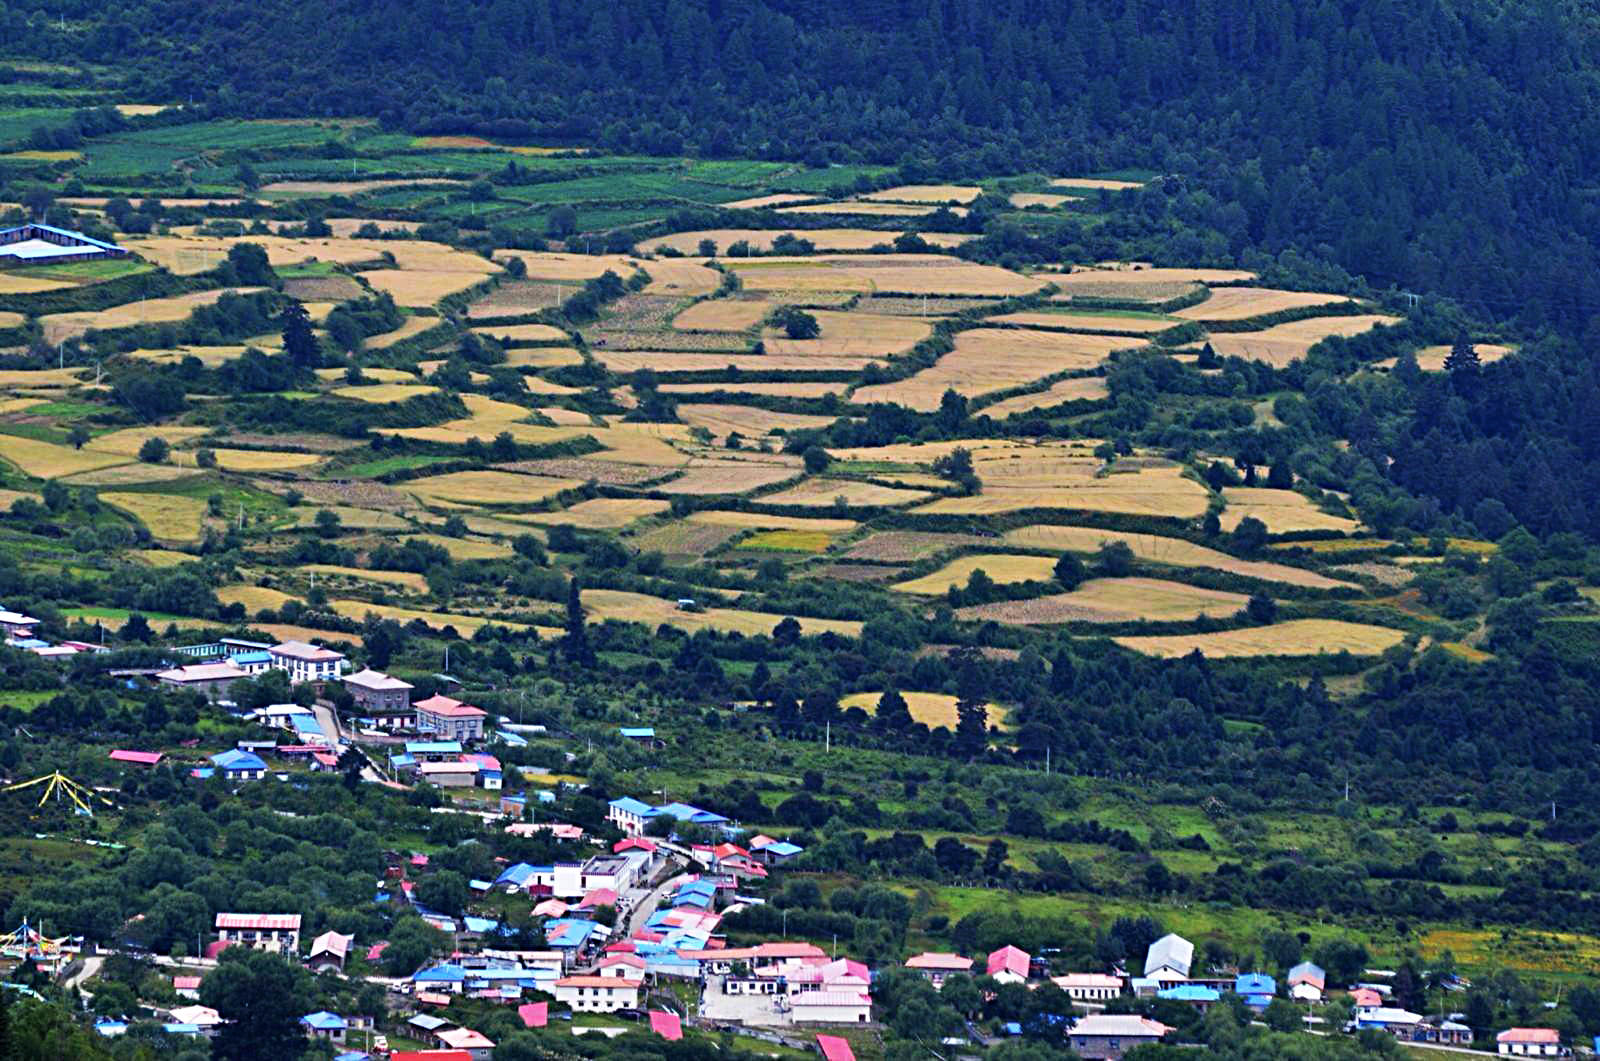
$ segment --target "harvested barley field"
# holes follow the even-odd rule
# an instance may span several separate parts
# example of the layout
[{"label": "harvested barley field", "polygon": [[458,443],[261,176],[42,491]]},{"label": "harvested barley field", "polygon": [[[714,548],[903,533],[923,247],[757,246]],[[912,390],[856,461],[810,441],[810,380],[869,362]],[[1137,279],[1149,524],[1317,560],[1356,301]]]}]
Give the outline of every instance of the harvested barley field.
[{"label": "harvested barley field", "polygon": [[1072,177],[1054,179],[1050,183],[1052,187],[1084,188],[1098,190],[1118,191],[1138,188],[1143,186],[1143,182],[1107,179]]},{"label": "harvested barley field", "polygon": [[548,525],[565,525],[585,529],[619,529],[645,518],[661,514],[670,508],[670,503],[661,499],[638,498],[596,498],[583,501],[563,510],[549,512],[517,514],[514,521]]},{"label": "harvested barley field", "polygon": [[502,470],[577,480],[583,482],[593,481],[602,485],[635,486],[667,476],[675,470],[675,466],[653,467],[586,458],[553,458],[498,465]]},{"label": "harvested barley field", "polygon": [[31,477],[46,479],[53,479],[129,463],[128,456],[85,449],[81,450],[16,436],[0,435],[0,457],[12,464]]},{"label": "harvested barley field", "polygon": [[46,341],[56,343],[80,336],[91,330],[104,330],[129,327],[144,323],[175,323],[187,320],[197,307],[212,305],[226,293],[245,294],[265,290],[261,288],[234,288],[222,290],[210,290],[163,298],[136,301],[104,310],[60,313],[40,317]]},{"label": "harvested barley field", "polygon": [[827,427],[839,419],[834,416],[780,412],[754,406],[685,403],[678,407],[679,419],[688,425],[706,428],[717,438],[724,438],[736,432],[748,439],[756,439],[773,434]]},{"label": "harvested barley field", "polygon": [[577,365],[582,364],[584,359],[578,350],[568,347],[522,347],[507,350],[505,365],[521,369],[541,369]]},{"label": "harvested barley field", "polygon": [[336,275],[337,276],[293,278],[284,282],[284,292],[287,296],[305,302],[341,302],[363,297],[367,292],[350,276]]},{"label": "harvested barley field", "polygon": [[776,193],[748,198],[722,204],[722,209],[765,209],[800,202],[805,202],[817,196],[792,193]]},{"label": "harvested barley field", "polygon": [[[1439,345],[1421,348],[1414,353],[1419,368],[1424,371],[1443,371],[1445,360],[1451,351],[1450,345]],[[1481,362],[1485,364],[1496,362],[1515,352],[1515,348],[1496,344],[1474,344],[1473,347]],[[1397,358],[1389,358],[1373,363],[1373,368],[1393,369]]]},{"label": "harvested barley field", "polygon": [[666,494],[698,496],[742,494],[794,478],[803,473],[798,464],[778,463],[771,464],[729,460],[728,461],[696,459],[687,466],[681,476],[652,488]]},{"label": "harvested barley field", "polygon": [[977,471],[984,484],[980,493],[971,497],[942,497],[913,511],[931,514],[987,515],[1032,509],[1077,510],[1183,519],[1199,518],[1206,511],[1209,495],[1203,486],[1183,476],[1177,467],[1149,467],[1101,476],[1062,464],[1053,473],[1047,460],[1036,467],[1006,468],[999,462],[979,462]]},{"label": "harvested barley field", "polygon": [[860,526],[855,520],[786,516],[747,512],[716,510],[708,510],[694,513],[687,517],[687,522],[740,529],[783,530],[820,533],[831,535],[846,533]]},{"label": "harvested barley field", "polygon": [[330,511],[339,518],[340,526],[351,530],[368,531],[393,530],[408,530],[411,525],[404,519],[387,511],[343,505],[296,506],[291,512],[297,527],[315,527],[317,514],[322,511]]},{"label": "harvested barley field", "polygon": [[768,329],[763,336],[764,349],[771,355],[815,355],[892,356],[908,352],[918,343],[932,334],[933,327],[930,321],[910,317],[824,310],[815,310],[810,313],[819,325],[819,338],[807,340],[788,339],[779,329]]},{"label": "harvested barley field", "polygon": [[442,500],[474,504],[533,504],[582,484],[576,480],[533,476],[493,470],[472,470],[416,479],[400,484],[400,488],[426,502]]},{"label": "harvested barley field", "polygon": [[1030,311],[1000,315],[986,319],[988,323],[1013,325],[1022,327],[1083,332],[1107,332],[1151,334],[1163,331],[1184,323],[1176,318],[1147,314],[1083,311],[1040,312]]},{"label": "harvested barley field", "polygon": [[[514,257],[521,258],[527,265],[527,279],[578,285],[587,280],[597,278],[610,270],[625,280],[643,264],[640,259],[623,255],[594,255],[516,250],[501,250],[494,253],[495,260],[502,262]],[[568,295],[576,292],[569,290]]]},{"label": "harvested barley field", "polygon": [[[690,463],[690,455],[672,446],[672,440],[687,441],[690,428],[680,424],[617,423],[608,427],[581,429],[566,429],[592,438],[606,449],[602,452],[592,455],[592,459],[650,466],[665,466],[682,467]],[[773,457],[775,462],[785,458]]]},{"label": "harvested barley field", "polygon": [[812,398],[844,393],[851,385],[846,382],[745,382],[733,381],[722,383],[664,383],[658,389],[664,393],[683,394],[708,394],[720,392],[806,398]]},{"label": "harvested barley field", "polygon": [[527,630],[529,625],[491,618],[454,613],[428,611],[347,599],[339,599],[328,602],[334,612],[347,618],[361,620],[370,614],[386,619],[391,619],[404,624],[416,620],[437,631],[451,626],[461,635],[469,638],[485,625],[503,626],[515,630]]},{"label": "harvested barley field", "polygon": [[851,561],[871,561],[885,563],[910,563],[926,559],[944,550],[966,546],[995,545],[997,540],[972,535],[952,533],[898,531],[879,531],[852,545],[840,555],[841,559]]},{"label": "harvested barley field", "polygon": [[390,294],[398,306],[420,308],[431,307],[445,297],[469,289],[484,279],[484,273],[473,271],[386,269],[356,273],[374,289]]},{"label": "harvested barley field", "polygon": [[773,308],[773,304],[764,301],[733,299],[712,299],[695,303],[673,318],[672,327],[681,331],[742,332],[751,329],[761,323]]},{"label": "harvested barley field", "polygon": [[[361,374],[365,379],[382,383],[416,383],[417,374],[409,370],[375,367],[361,367]],[[338,382],[346,379],[347,369],[340,368],[325,368],[315,370],[316,377],[327,382]]]},{"label": "harvested barley field", "polygon": [[181,346],[164,350],[140,349],[129,352],[126,356],[147,360],[160,364],[178,364],[189,357],[194,357],[208,368],[215,368],[224,363],[239,358],[247,348],[243,343],[212,346]]},{"label": "harvested barley field", "polygon": [[1401,642],[1405,636],[1401,631],[1385,627],[1327,619],[1300,619],[1267,626],[1206,633],[1157,636],[1127,636],[1113,638],[1117,643],[1134,651],[1161,658],[1179,658],[1198,650],[1208,658],[1236,658],[1278,656],[1307,656],[1345,652],[1360,656],[1378,655]]},{"label": "harvested barley field", "polygon": [[1174,316],[1195,321],[1239,321],[1284,311],[1343,304],[1352,301],[1346,296],[1328,293],[1301,292],[1251,287],[1230,287],[1213,289],[1209,298],[1199,304],[1174,311]]},{"label": "harvested barley field", "polygon": [[[659,374],[717,372],[732,367],[741,372],[762,373],[807,372],[858,372],[880,359],[873,357],[847,356],[716,354],[700,354],[648,351],[616,351],[591,349],[591,356],[614,372],[627,373],[647,368]],[[737,391],[746,388],[742,382],[735,380],[721,385],[725,389]]]},{"label": "harvested barley field", "polygon": [[330,392],[333,396],[371,403],[395,403],[423,395],[439,393],[439,388],[432,385],[397,383],[378,383],[339,387]]},{"label": "harvested barley field", "polygon": [[1071,622],[1107,623],[1191,621],[1201,617],[1224,618],[1238,613],[1249,600],[1245,595],[1199,588],[1176,582],[1148,578],[1090,579],[1072,591],[1029,600],[1005,601],[958,609],[957,618],[970,621],[991,621],[1016,625],[1048,625]]},{"label": "harvested barley field", "polygon": [[522,316],[555,307],[562,298],[572,296],[581,281],[540,280],[513,280],[501,283],[498,287],[470,304],[467,311],[468,320]]},{"label": "harvested barley field", "polygon": [[[663,623],[689,631],[708,629],[752,635],[769,635],[785,615],[731,608],[708,607],[698,613],[678,609],[674,602],[632,592],[598,589],[582,590],[582,603],[592,623],[613,619],[629,622],[641,622],[653,627]],[[863,623],[857,621],[820,619],[795,616],[806,636],[829,632],[848,637],[859,637]]]},{"label": "harvested barley field", "polygon": [[946,389],[971,397],[1014,388],[1063,372],[1085,372],[1098,368],[1112,351],[1139,345],[1139,341],[1121,337],[1031,330],[978,328],[958,333],[954,349],[932,366],[903,380],[858,388],[851,397],[855,403],[892,402],[923,413],[936,410]]},{"label": "harvested barley field", "polygon": [[1400,318],[1383,315],[1348,315],[1342,316],[1317,317],[1279,324],[1257,332],[1215,334],[1208,339],[1217,354],[1226,357],[1238,357],[1282,367],[1305,356],[1314,344],[1332,335],[1351,336],[1363,333],[1381,325],[1388,326],[1400,323]]},{"label": "harvested barley field", "polygon": [[[738,229],[721,229],[676,233],[648,240],[639,246],[642,251],[655,252],[668,248],[674,249],[685,255],[698,255],[700,240],[711,239],[720,254],[726,254],[729,247],[736,242],[746,242],[753,250],[763,253],[770,251],[776,238],[784,234],[784,230]],[[823,252],[864,251],[875,247],[891,245],[899,233],[857,228],[801,229],[788,233],[812,243],[816,250]],[[928,244],[943,247],[953,247],[974,239],[975,235],[952,233],[918,233]],[[647,263],[647,269],[653,269],[656,263]]]},{"label": "harvested barley field", "polygon": [[1001,585],[1033,581],[1052,582],[1055,558],[1015,554],[977,554],[956,558],[935,571],[921,577],[896,584],[892,588],[898,592],[925,595],[941,595],[951,588],[965,587],[975,571],[982,570],[995,583]]},{"label": "harvested barley field", "polygon": [[875,201],[940,204],[944,203],[967,204],[978,198],[982,193],[982,188],[976,186],[942,185],[901,185],[862,195],[860,199],[867,201]]},{"label": "harvested barley field", "polygon": [[199,499],[183,496],[136,492],[103,492],[98,495],[100,501],[128,513],[143,524],[154,538],[161,541],[192,542],[200,538],[207,513],[207,503]]},{"label": "harvested barley field", "polygon": [[454,561],[507,559],[514,554],[510,547],[491,542],[479,541],[434,534],[421,534],[408,537],[405,541],[424,541],[444,549]]},{"label": "harvested barley field", "polygon": [[1220,516],[1223,530],[1232,531],[1245,517],[1254,517],[1264,523],[1270,533],[1281,534],[1303,531],[1328,531],[1349,534],[1360,529],[1356,521],[1322,512],[1306,497],[1291,490],[1237,487],[1224,489],[1223,495],[1226,505]]},{"label": "harvested barley field", "polygon": [[414,337],[442,323],[438,317],[413,315],[406,318],[400,327],[393,331],[365,338],[363,345],[369,349],[386,349],[406,340]]},{"label": "harvested barley field", "polygon": [[860,583],[882,583],[898,577],[904,568],[897,565],[880,565],[829,563],[808,566],[797,572],[798,576],[810,579],[831,580]]},{"label": "harvested barley field", "polygon": [[743,532],[741,528],[695,523],[680,520],[652,529],[631,541],[642,552],[656,552],[675,557],[701,558],[724,545]]},{"label": "harvested barley field", "polygon": [[[901,693],[913,720],[930,728],[943,727],[953,731],[958,724],[957,697],[949,694],[905,691]],[[871,716],[876,714],[881,692],[853,693],[840,699],[840,709],[860,708]],[[992,703],[986,706],[986,723],[991,727],[1004,727],[1004,711]]]},{"label": "harvested barley field", "polygon": [[1009,202],[1015,209],[1026,209],[1036,207],[1041,207],[1053,209],[1058,208],[1069,202],[1080,201],[1081,197],[1068,195],[1044,193],[1018,192],[1010,195]]},{"label": "harvested barley field", "polygon": [[1074,401],[1099,401],[1109,397],[1109,389],[1104,377],[1094,376],[1067,379],[1059,381],[1042,391],[1017,396],[980,408],[978,414],[1000,419],[1041,408],[1048,408]]},{"label": "harvested barley field", "polygon": [[1180,538],[1103,530],[1095,528],[1048,524],[1020,527],[1004,534],[1006,543],[1027,548],[1088,553],[1096,552],[1102,544],[1115,541],[1125,543],[1139,560],[1183,568],[1205,568],[1257,579],[1322,590],[1354,588],[1351,583],[1332,579],[1312,571],[1278,563],[1244,560]]},{"label": "harvested barley field", "polygon": [[762,496],[758,501],[763,504],[824,508],[834,506],[841,502],[847,507],[895,507],[914,503],[927,499],[930,495],[927,491],[892,487],[849,479],[811,478],[781,492]]},{"label": "harvested barley field", "polygon": [[59,481],[68,486],[121,487],[173,481],[191,477],[197,474],[197,468],[161,464],[129,463],[61,477]]},{"label": "harvested barley field", "polygon": [[570,338],[564,330],[547,324],[477,325],[471,329],[475,333],[504,341],[517,342],[533,342],[544,343],[549,342],[566,343]]},{"label": "harvested barley field", "polygon": [[[937,204],[932,203],[920,205],[862,200],[849,200],[838,202],[819,203],[778,208],[777,212],[783,214],[806,215],[850,215],[880,217],[921,217],[939,208]],[[951,211],[959,215],[965,215],[965,209],[960,207],[948,207]]]},{"label": "harvested barley field", "polygon": [[722,263],[739,275],[747,292],[891,292],[899,294],[987,297],[1006,297],[1031,293],[1043,287],[1043,282],[998,267],[971,263],[941,255],[865,255],[834,257],[735,259]]},{"label": "harvested barley field", "polygon": [[723,274],[710,268],[700,261],[685,259],[659,259],[646,263],[645,268],[651,279],[644,289],[644,294],[655,296],[698,297],[712,294],[720,288]]},{"label": "harvested barley field", "polygon": [[61,389],[82,385],[82,377],[88,370],[80,367],[72,368],[44,369],[34,370],[24,369],[0,370],[0,387],[8,389],[33,390]]},{"label": "harvested barley field", "polygon": [[0,295],[9,295],[32,294],[56,290],[61,290],[76,286],[71,283],[29,276],[21,276],[0,270]]}]

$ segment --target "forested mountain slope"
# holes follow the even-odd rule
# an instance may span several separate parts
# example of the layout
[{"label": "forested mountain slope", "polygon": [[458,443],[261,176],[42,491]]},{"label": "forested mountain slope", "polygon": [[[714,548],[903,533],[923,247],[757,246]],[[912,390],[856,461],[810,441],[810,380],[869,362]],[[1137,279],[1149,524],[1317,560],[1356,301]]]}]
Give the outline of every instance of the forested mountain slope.
[{"label": "forested mountain slope", "polygon": [[1575,3],[1466,0],[1295,3],[1290,0],[976,0],[837,2],[818,0],[645,0],[597,5],[574,0],[419,2],[239,0],[203,4],[140,0],[109,6],[81,1],[0,7],[0,31],[21,53],[137,66],[151,93],[237,115],[373,114],[411,130],[473,132],[664,153],[904,162],[952,176],[1033,168],[1069,172],[1137,166],[1175,175],[1212,193],[1196,223],[1221,234],[1213,250],[1296,250],[1341,265],[1373,283],[1449,293],[1483,316],[1555,322],[1576,333],[1600,307],[1595,233],[1600,232],[1600,39],[1593,10]]}]

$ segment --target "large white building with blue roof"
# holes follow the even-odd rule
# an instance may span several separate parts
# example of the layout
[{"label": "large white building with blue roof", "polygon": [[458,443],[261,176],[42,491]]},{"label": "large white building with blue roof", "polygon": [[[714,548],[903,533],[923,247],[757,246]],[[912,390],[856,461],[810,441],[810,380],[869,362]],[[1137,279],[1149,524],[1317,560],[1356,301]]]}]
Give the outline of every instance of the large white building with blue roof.
[{"label": "large white building with blue roof", "polygon": [[38,223],[29,224],[0,230],[0,268],[122,257],[129,253],[125,248],[76,232]]}]

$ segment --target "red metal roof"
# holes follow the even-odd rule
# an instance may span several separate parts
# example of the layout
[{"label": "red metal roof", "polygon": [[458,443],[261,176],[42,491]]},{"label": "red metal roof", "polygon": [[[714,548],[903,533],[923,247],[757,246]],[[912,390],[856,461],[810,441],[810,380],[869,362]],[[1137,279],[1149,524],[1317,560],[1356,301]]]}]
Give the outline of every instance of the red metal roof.
[{"label": "red metal roof", "polygon": [[1551,1028],[1531,1028],[1513,1027],[1501,1032],[1497,1035],[1497,1042],[1504,1043],[1519,1043],[1560,1044],[1560,1035],[1558,1030]]},{"label": "red metal roof", "polygon": [[823,1057],[828,1061],[855,1061],[853,1050],[848,1040],[837,1036],[818,1034],[816,1038]]},{"label": "red metal roof", "polygon": [[682,1039],[682,1030],[679,1016],[669,1012],[650,1010],[649,1017],[652,1031],[665,1039],[675,1041]]},{"label": "red metal roof", "polygon": [[277,930],[279,931],[292,930],[298,931],[301,926],[301,914],[259,914],[217,913],[214,927],[221,929]]},{"label": "red metal roof", "polygon": [[114,761],[151,766],[159,764],[163,757],[163,753],[117,749],[109,752],[109,758]]},{"label": "red metal roof", "polygon": [[460,1049],[436,1049],[417,1051],[401,1051],[393,1052],[389,1055],[390,1061],[472,1061],[472,1055],[468,1050]]},{"label": "red metal roof", "polygon": [[526,1027],[535,1028],[546,1027],[548,1018],[548,1003],[544,1002],[521,1004],[516,1011]]},{"label": "red metal roof", "polygon": [[479,708],[442,695],[436,694],[435,696],[416,702],[412,705],[414,709],[441,717],[461,718],[486,717],[486,712]]}]

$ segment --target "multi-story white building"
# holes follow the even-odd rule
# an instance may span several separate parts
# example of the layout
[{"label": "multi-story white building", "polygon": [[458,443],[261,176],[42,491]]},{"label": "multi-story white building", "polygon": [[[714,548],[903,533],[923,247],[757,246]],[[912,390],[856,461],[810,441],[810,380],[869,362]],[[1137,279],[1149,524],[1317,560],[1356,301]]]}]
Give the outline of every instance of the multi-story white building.
[{"label": "multi-story white building", "polygon": [[291,640],[274,645],[269,651],[275,667],[286,670],[292,683],[321,682],[337,679],[343,671],[347,660],[343,654],[331,649],[299,641]]}]

